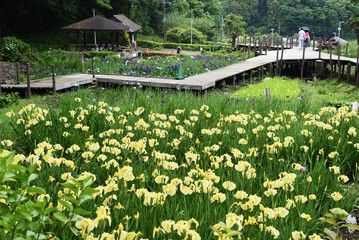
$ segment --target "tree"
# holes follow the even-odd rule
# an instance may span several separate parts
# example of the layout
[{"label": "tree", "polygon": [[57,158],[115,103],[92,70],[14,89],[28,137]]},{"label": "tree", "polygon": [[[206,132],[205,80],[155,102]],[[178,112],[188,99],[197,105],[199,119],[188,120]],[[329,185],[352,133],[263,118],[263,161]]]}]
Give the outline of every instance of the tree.
[{"label": "tree", "polygon": [[359,14],[354,14],[356,15],[353,15],[348,23],[348,26],[353,29],[356,33],[356,38],[358,46],[359,44]]},{"label": "tree", "polygon": [[232,48],[235,48],[236,40],[237,37],[244,34],[244,27],[246,24],[243,20],[243,18],[239,15],[230,14],[226,16],[225,22],[224,29],[227,35],[231,38],[232,42]]},{"label": "tree", "polygon": [[228,3],[226,15],[231,14],[240,15],[246,23],[248,28],[257,29],[266,24],[266,15],[259,16],[259,1],[257,0],[243,0],[239,1],[237,0],[229,0]]}]

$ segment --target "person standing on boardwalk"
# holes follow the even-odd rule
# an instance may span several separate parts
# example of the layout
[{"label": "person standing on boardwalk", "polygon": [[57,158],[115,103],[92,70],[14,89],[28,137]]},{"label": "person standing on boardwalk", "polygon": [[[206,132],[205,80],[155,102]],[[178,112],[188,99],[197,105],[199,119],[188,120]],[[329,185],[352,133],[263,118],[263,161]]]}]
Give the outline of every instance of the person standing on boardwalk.
[{"label": "person standing on boardwalk", "polygon": [[304,45],[305,47],[309,47],[309,43],[310,39],[309,31],[307,30],[305,31],[304,40]]},{"label": "person standing on boardwalk", "polygon": [[303,28],[298,29],[300,30],[298,33],[299,46],[299,50],[301,50],[304,46],[305,34],[305,30],[304,32]]}]

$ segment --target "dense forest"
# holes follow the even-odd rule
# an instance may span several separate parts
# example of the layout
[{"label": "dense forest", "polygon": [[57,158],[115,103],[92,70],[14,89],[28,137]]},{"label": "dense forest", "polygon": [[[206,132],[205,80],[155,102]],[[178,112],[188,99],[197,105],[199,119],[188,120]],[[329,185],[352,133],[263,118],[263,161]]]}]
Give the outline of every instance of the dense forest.
[{"label": "dense forest", "polygon": [[233,14],[242,16],[245,23],[245,33],[249,35],[258,33],[267,35],[273,31],[282,35],[287,35],[291,36],[297,32],[300,26],[309,26],[313,35],[331,37],[341,25],[341,37],[355,39],[355,33],[346,25],[352,16],[359,12],[359,7],[351,4],[350,0],[69,0],[3,0],[0,10],[0,37],[11,35],[21,37],[31,34],[46,33],[54,33],[59,31],[61,27],[92,16],[94,9],[96,14],[110,18],[113,14],[123,14],[142,26],[141,33],[147,35],[160,35],[174,27],[192,27],[201,32],[210,40],[219,40],[223,35],[223,27],[227,14]]}]

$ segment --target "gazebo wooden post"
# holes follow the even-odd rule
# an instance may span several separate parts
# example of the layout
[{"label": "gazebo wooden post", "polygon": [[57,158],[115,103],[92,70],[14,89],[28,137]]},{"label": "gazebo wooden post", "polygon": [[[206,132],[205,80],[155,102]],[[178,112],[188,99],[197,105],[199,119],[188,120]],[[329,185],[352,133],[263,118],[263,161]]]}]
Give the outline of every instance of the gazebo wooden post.
[{"label": "gazebo wooden post", "polygon": [[80,51],[80,32],[78,31],[76,31],[77,45],[77,51]]},{"label": "gazebo wooden post", "polygon": [[87,35],[85,30],[83,34],[84,34],[84,50],[88,49],[87,48]]},{"label": "gazebo wooden post", "polygon": [[119,46],[119,32],[116,32],[116,48],[120,47]]},{"label": "gazebo wooden post", "polygon": [[111,48],[113,52],[114,49],[114,32],[111,32]]},{"label": "gazebo wooden post", "polygon": [[357,52],[356,67],[355,71],[356,75],[355,73],[356,79],[356,86],[359,86],[359,73],[358,69],[359,65],[359,47],[357,47]]}]

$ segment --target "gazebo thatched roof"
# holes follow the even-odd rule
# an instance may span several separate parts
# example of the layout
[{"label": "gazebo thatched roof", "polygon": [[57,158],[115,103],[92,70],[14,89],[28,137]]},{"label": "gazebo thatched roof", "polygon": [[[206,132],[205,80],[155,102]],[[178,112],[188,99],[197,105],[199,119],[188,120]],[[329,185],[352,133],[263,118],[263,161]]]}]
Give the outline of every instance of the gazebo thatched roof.
[{"label": "gazebo thatched roof", "polygon": [[126,30],[130,32],[135,32],[142,28],[142,27],[129,19],[124,15],[122,14],[118,14],[120,15],[114,15],[113,18],[114,20],[123,24],[128,27],[130,28]]},{"label": "gazebo thatched roof", "polygon": [[94,16],[89,18],[69,25],[64,27],[62,27],[62,29],[67,30],[88,31],[124,31],[129,29],[129,26],[127,26],[120,22],[115,21],[99,16]]}]

